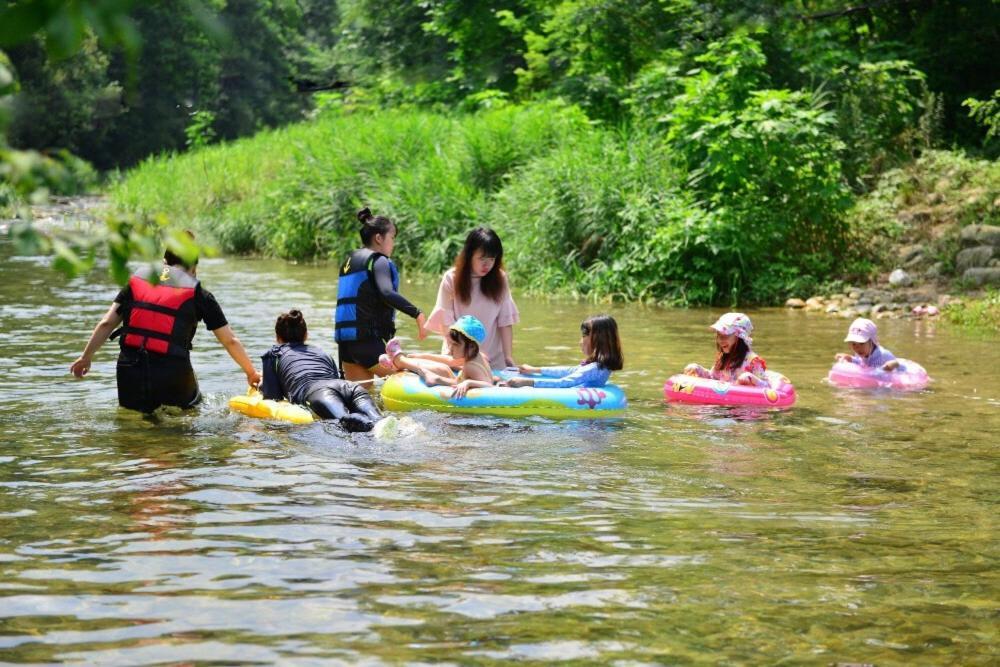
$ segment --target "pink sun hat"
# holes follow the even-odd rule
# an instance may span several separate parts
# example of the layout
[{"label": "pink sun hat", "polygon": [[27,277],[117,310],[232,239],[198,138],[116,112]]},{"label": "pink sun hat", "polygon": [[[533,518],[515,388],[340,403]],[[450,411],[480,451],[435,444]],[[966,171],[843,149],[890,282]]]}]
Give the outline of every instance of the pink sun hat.
[{"label": "pink sun hat", "polygon": [[753,329],[753,326],[748,316],[742,313],[734,312],[730,312],[721,316],[710,328],[724,335],[736,335],[745,342],[748,347],[752,346],[752,339],[750,335]]},{"label": "pink sun hat", "polygon": [[877,325],[872,321],[865,318],[857,318],[851,324],[849,328],[848,335],[845,337],[844,342],[851,342],[864,343],[870,341],[878,345],[877,334]]}]

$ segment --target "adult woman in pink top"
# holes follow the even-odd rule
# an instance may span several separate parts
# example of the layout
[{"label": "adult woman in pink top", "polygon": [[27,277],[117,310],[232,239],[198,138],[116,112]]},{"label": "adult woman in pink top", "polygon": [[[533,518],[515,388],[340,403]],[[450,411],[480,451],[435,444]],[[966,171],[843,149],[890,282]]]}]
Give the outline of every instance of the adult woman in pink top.
[{"label": "adult woman in pink top", "polygon": [[427,320],[426,328],[446,336],[450,326],[462,316],[471,315],[482,322],[488,334],[481,348],[493,369],[516,366],[513,356],[513,325],[519,321],[519,313],[511,295],[506,274],[502,265],[503,249],[500,239],[493,230],[480,227],[469,233],[453,267],[444,273],[439,287],[436,304]]}]

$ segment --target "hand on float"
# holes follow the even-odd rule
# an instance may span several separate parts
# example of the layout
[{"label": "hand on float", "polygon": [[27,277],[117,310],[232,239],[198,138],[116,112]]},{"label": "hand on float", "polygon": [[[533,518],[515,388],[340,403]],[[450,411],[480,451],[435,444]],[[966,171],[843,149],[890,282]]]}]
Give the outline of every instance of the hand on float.
[{"label": "hand on float", "polygon": [[425,314],[421,313],[416,317],[416,322],[418,330],[417,332],[418,340],[424,340],[428,335],[428,331],[426,328],[426,319]]},{"label": "hand on float", "polygon": [[248,385],[257,388],[260,384],[262,380],[261,373],[255,369],[251,369],[251,372],[247,372],[246,374]]},{"label": "hand on float", "polygon": [[518,364],[516,363],[512,357],[505,357],[505,368],[517,368]]},{"label": "hand on float", "polygon": [[511,378],[506,382],[506,386],[511,388],[528,387],[533,386],[533,380],[526,378]]},{"label": "hand on float", "polygon": [[898,360],[891,360],[882,366],[882,370],[887,371],[892,371],[897,369],[900,365]]},{"label": "hand on float", "polygon": [[837,353],[835,356],[835,360],[839,362],[850,361],[851,355],[843,353]]},{"label": "hand on float", "polygon": [[92,363],[90,359],[82,356],[72,363],[70,370],[73,375],[78,378],[84,377],[89,371]]},{"label": "hand on float", "polygon": [[744,372],[737,378],[737,383],[741,385],[754,386],[757,384],[756,378],[752,374],[748,372]]},{"label": "hand on float", "polygon": [[686,366],[683,371],[683,374],[690,376],[700,376],[699,370],[700,370],[698,365],[693,363]]},{"label": "hand on float", "polygon": [[463,381],[456,385],[454,388],[452,396],[454,398],[461,398],[465,397],[469,389],[470,389],[468,381]]},{"label": "hand on float", "polygon": [[534,374],[540,373],[541,369],[527,364],[522,364],[517,367],[520,373],[529,375]]}]

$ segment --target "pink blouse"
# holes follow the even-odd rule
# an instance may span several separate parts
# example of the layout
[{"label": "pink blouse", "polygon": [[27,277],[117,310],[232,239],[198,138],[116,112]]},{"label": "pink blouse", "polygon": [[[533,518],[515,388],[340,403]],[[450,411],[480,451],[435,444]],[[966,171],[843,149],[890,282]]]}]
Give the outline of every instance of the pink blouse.
[{"label": "pink blouse", "polygon": [[[506,274],[502,274],[505,286],[499,302],[485,296],[480,288],[481,278],[472,276],[471,303],[462,303],[455,297],[455,268],[450,268],[443,274],[435,305],[426,323],[427,328],[446,336],[448,327],[463,315],[472,315],[482,322],[488,335],[482,347],[493,368],[502,368],[506,365],[499,331],[501,327],[510,326],[519,322],[519,312],[508,288]],[[447,342],[442,347],[442,352],[448,354]]]}]

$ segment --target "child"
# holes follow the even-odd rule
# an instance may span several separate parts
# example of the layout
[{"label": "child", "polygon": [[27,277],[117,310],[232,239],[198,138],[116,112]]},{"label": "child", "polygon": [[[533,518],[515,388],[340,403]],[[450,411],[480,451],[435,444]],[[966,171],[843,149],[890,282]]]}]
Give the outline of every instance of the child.
[{"label": "child", "polygon": [[[420,375],[428,386],[442,385],[454,387],[453,398],[463,398],[470,388],[493,386],[493,379],[489,361],[479,348],[487,337],[485,328],[478,318],[467,315],[461,317],[450,326],[446,340],[450,356],[424,353],[403,355],[398,339],[392,339],[386,344],[387,353],[380,357],[380,363],[387,368],[398,370],[408,370]],[[460,369],[457,377],[454,369]]]},{"label": "child", "polygon": [[752,339],[750,335],[753,327],[749,317],[742,313],[730,312],[720,317],[711,327],[716,333],[717,356],[712,369],[708,370],[697,364],[689,364],[684,370],[684,374],[753,386],[769,385],[765,375],[766,363],[764,359],[752,351]]},{"label": "child", "polygon": [[868,368],[880,368],[886,371],[891,371],[900,367],[900,363],[890,351],[880,346],[877,339],[877,325],[872,321],[865,318],[857,318],[851,323],[848,334],[844,340],[850,344],[855,356],[843,353],[835,354],[835,360],[850,362]]},{"label": "child", "polygon": [[607,315],[598,315],[585,320],[581,325],[580,349],[586,357],[577,367],[536,367],[522,364],[519,369],[522,374],[541,376],[536,378],[512,378],[504,384],[510,387],[560,388],[580,386],[587,387],[600,387],[606,385],[612,371],[621,370],[623,366],[623,358],[616,320]]},{"label": "child", "polygon": [[292,310],[279,316],[275,325],[276,345],[263,355],[263,378],[261,389],[264,398],[276,400],[287,399],[291,402],[308,406],[322,419],[336,419],[349,432],[370,431],[382,417],[368,392],[356,383],[341,379],[334,361],[319,348],[304,344],[308,335],[306,322],[300,310]]}]

